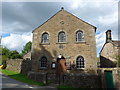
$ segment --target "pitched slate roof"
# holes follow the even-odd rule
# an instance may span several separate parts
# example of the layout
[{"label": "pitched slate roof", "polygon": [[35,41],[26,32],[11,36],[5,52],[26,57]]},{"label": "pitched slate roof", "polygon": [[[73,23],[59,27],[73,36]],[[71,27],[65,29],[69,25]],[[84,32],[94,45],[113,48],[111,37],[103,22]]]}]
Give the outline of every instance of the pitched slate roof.
[{"label": "pitched slate roof", "polygon": [[111,40],[113,41],[111,42],[114,46],[119,47],[120,47],[120,41]]},{"label": "pitched slate roof", "polygon": [[120,47],[120,41],[112,40],[104,44],[100,52],[101,53],[106,44],[109,43],[113,44],[113,46],[118,47]]}]

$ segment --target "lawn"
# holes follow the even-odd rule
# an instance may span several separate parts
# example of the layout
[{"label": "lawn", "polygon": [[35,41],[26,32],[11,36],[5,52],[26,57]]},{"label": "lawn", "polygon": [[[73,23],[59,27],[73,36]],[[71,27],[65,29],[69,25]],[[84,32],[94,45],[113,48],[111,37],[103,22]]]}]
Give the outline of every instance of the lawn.
[{"label": "lawn", "polygon": [[2,73],[8,76],[9,76],[9,77],[14,79],[28,84],[33,85],[45,86],[45,84],[43,83],[31,80],[25,75],[12,71],[3,69],[4,70],[0,70]]},{"label": "lawn", "polygon": [[[94,90],[91,88],[78,88],[70,86],[60,85],[56,87],[59,89],[57,90]],[[95,89],[97,90],[97,88]]]}]

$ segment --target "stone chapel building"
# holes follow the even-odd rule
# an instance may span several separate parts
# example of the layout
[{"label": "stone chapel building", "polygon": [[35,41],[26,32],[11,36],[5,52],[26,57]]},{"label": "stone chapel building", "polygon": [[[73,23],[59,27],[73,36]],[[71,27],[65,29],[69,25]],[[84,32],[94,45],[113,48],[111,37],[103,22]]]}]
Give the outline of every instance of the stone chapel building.
[{"label": "stone chapel building", "polygon": [[120,54],[120,41],[114,40],[112,40],[111,31],[112,30],[107,30],[106,33],[106,41],[102,48],[102,50],[100,52],[100,67],[105,68],[111,68],[116,67],[116,61],[117,63],[116,56]]},{"label": "stone chapel building", "polygon": [[81,70],[85,70],[91,69],[96,70],[97,66],[96,53],[96,38],[95,40],[96,27],[82,20],[70,13],[65,10],[63,9],[65,8],[61,8],[61,10],[59,11],[53,16],[33,31],[32,52],[31,50],[32,67],[32,71],[44,72],[49,71],[55,71],[57,59],[65,59],[65,62],[66,68],[70,70],[73,65],[74,69],[77,69],[77,71]]}]

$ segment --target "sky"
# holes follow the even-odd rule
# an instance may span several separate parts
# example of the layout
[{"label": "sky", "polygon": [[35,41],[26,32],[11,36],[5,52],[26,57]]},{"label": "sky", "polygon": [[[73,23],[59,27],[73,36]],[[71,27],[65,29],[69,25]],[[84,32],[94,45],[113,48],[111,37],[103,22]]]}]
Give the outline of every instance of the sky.
[{"label": "sky", "polygon": [[2,45],[7,47],[8,49],[12,50],[16,50],[20,52],[23,48],[23,47],[28,41],[32,41],[32,31],[43,23],[47,20],[57,12],[62,8],[60,7],[64,7],[65,10],[71,13],[81,19],[97,27],[96,34],[96,48],[97,56],[99,56],[99,53],[101,49],[105,42],[106,38],[105,33],[108,29],[112,30],[112,39],[114,40],[118,40],[118,0],[75,0],[70,0],[66,2],[60,1],[62,2],[59,2],[52,0],[52,2],[44,2],[42,1],[38,2],[33,1],[35,2],[27,2],[24,0],[20,1],[22,2],[17,2],[17,0],[12,0],[15,2],[9,2],[9,0],[5,0],[7,1],[5,2],[0,3],[1,10],[2,14],[0,16],[2,18],[0,18],[2,22],[0,22],[0,34],[2,37]]}]

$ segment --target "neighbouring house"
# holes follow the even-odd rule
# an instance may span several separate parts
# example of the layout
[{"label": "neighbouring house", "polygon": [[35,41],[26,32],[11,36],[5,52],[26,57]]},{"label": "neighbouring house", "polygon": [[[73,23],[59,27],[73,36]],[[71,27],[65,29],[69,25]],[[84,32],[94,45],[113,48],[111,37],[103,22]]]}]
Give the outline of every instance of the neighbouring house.
[{"label": "neighbouring house", "polygon": [[30,51],[24,55],[23,58],[25,60],[31,60],[31,51]]},{"label": "neighbouring house", "polygon": [[[32,65],[32,71],[43,72],[52,72],[56,71],[56,64],[58,63],[62,64],[61,67],[63,72],[74,70],[75,68],[76,72],[78,72],[82,70],[83,71],[91,70],[96,71],[97,66],[96,49],[96,38],[95,40],[96,27],[80,19],[72,14],[61,8],[61,10],[59,11],[44,23],[34,30],[33,33],[32,49],[31,53]],[[63,62],[58,61],[60,60],[63,60]]]},{"label": "neighbouring house", "polygon": [[109,31],[106,31],[106,41],[102,48],[102,50],[100,52],[100,67],[105,68],[111,68],[116,67],[117,64],[115,63],[118,62],[116,58],[120,53],[120,41],[118,41],[112,40],[111,34],[111,30],[107,30]]}]

